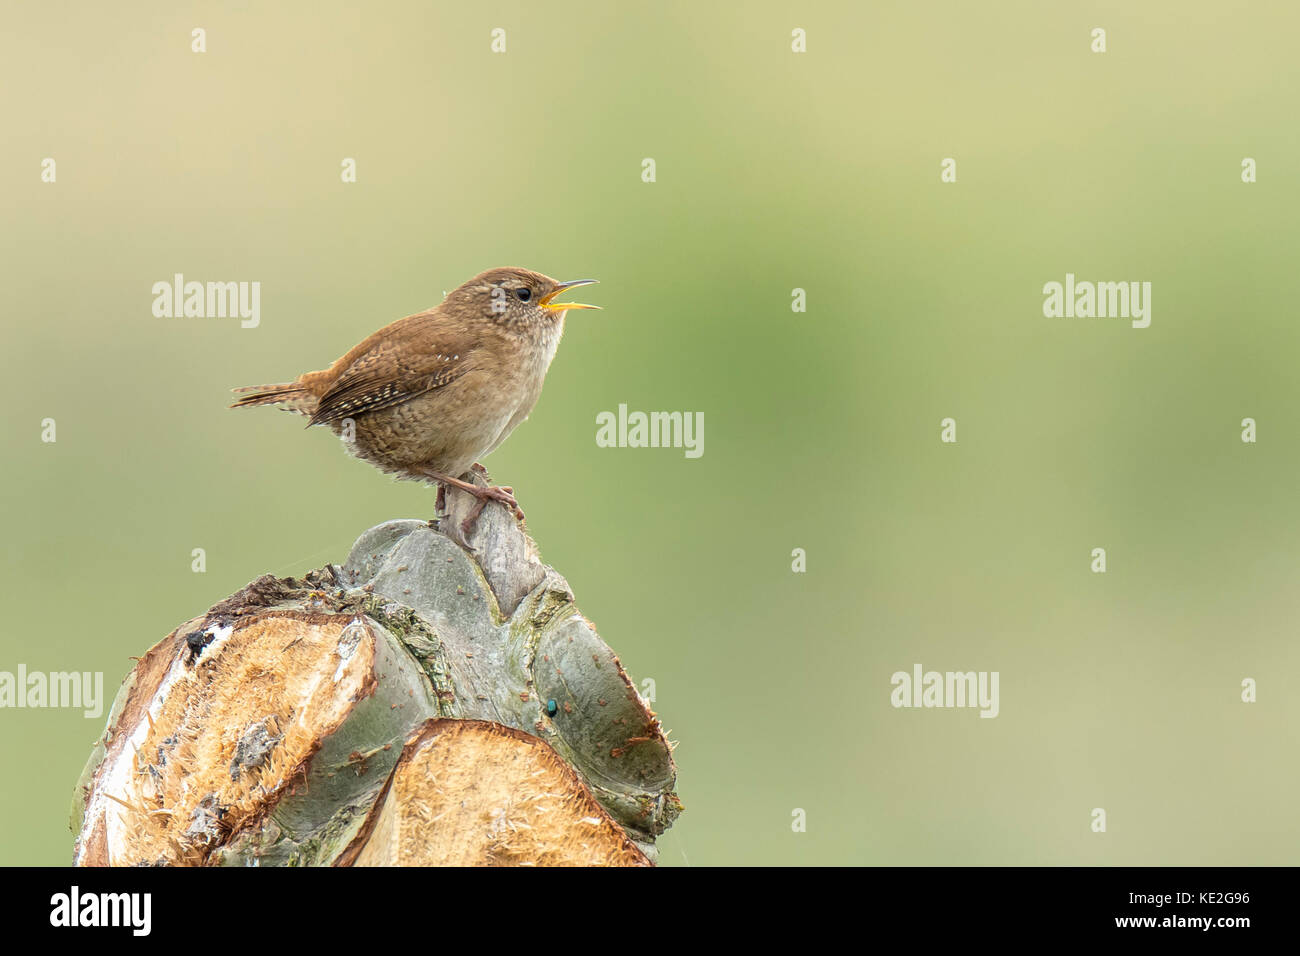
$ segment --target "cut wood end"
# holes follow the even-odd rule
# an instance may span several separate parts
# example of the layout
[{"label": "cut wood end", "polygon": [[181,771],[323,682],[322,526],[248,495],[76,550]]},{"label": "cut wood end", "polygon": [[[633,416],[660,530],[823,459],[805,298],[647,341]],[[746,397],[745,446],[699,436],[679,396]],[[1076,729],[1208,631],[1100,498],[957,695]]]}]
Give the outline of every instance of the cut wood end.
[{"label": "cut wood end", "polygon": [[174,636],[163,642],[173,654],[169,671],[136,684],[116,726],[109,729],[113,739],[96,773],[78,844],[78,865],[200,864],[235,832],[261,818],[295,780],[322,740],[343,723],[355,704],[374,690],[375,636],[363,619],[339,615],[265,614],[234,628],[218,628],[195,662]]},{"label": "cut wood end", "polygon": [[384,796],[343,862],[360,866],[483,865],[600,866],[646,866],[653,865],[595,799],[569,764],[541,739],[490,721],[443,719],[428,720],[406,744]]}]

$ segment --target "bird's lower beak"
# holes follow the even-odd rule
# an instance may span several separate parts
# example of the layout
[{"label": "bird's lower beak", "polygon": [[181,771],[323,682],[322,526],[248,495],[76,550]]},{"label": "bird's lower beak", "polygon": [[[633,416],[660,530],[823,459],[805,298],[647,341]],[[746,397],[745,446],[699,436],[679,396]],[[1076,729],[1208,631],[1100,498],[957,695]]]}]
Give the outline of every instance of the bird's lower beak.
[{"label": "bird's lower beak", "polygon": [[589,279],[580,279],[561,283],[553,290],[539,300],[539,305],[547,309],[557,311],[580,309],[600,309],[601,307],[587,304],[566,302],[554,302],[553,300],[568,289],[585,285],[594,284],[599,280]]}]

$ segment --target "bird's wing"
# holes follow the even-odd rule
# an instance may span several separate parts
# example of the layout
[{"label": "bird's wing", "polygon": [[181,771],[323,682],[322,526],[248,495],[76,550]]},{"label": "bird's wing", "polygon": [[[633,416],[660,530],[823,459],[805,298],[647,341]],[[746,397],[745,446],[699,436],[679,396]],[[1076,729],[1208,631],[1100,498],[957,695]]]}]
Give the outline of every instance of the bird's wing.
[{"label": "bird's wing", "polygon": [[341,360],[344,367],[333,384],[319,399],[317,408],[308,424],[331,423],[397,405],[455,381],[473,367],[473,346],[464,334],[446,330],[440,335],[433,331],[433,324],[423,315],[409,317],[401,328],[383,330],[364,342]]}]

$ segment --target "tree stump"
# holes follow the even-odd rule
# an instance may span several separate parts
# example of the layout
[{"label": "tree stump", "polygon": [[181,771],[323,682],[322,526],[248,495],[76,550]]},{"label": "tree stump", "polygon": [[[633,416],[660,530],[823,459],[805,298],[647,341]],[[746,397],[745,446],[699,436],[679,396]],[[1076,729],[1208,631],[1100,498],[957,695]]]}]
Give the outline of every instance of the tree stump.
[{"label": "tree stump", "polygon": [[501,507],[490,504],[467,542],[458,529],[474,499],[454,489],[446,496],[450,514],[440,522],[396,519],[363,533],[343,566],[329,565],[299,579],[264,576],[177,629],[148,651],[125,679],[74,796],[75,863],[86,865],[651,865],[655,840],[680,813],[671,743],[612,652],[578,610],[566,580],[538,559],[536,545]]}]

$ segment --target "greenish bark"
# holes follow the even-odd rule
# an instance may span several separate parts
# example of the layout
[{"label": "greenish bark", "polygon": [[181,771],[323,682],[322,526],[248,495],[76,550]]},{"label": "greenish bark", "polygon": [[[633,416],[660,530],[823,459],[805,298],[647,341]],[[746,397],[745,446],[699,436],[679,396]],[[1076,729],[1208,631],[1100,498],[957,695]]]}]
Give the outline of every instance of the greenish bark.
[{"label": "greenish bark", "polygon": [[[223,832],[225,779],[215,785],[204,808],[194,808],[176,852],[212,865],[329,865],[356,848],[368,816],[382,794],[407,738],[433,718],[481,719],[536,736],[563,758],[596,801],[653,860],[653,842],[679,814],[671,746],[614,655],[579,611],[566,580],[538,559],[535,544],[500,507],[488,507],[469,541],[462,539],[459,522],[471,504],[468,495],[450,494],[451,515],[441,523],[415,520],[389,521],[362,534],[344,564],[327,566],[298,580],[265,576],[176,631],[149,653],[122,686],[103,739],[96,743],[73,804],[78,862],[99,862],[104,841],[120,843],[133,821],[104,830],[105,810],[118,802],[147,820],[150,808],[122,780],[175,771],[162,747],[138,750],[147,732],[144,708],[162,713],[161,697],[188,686],[185,677],[206,661],[219,676],[220,642],[204,647],[208,635],[249,634],[254,622],[263,629],[328,628],[338,666],[335,683],[349,666],[350,647],[366,641],[365,692],[341,705],[337,726],[321,726],[315,751],[266,789],[265,806],[247,810],[233,832]],[[269,718],[239,728],[221,754],[232,781],[272,765],[283,734]]]}]

